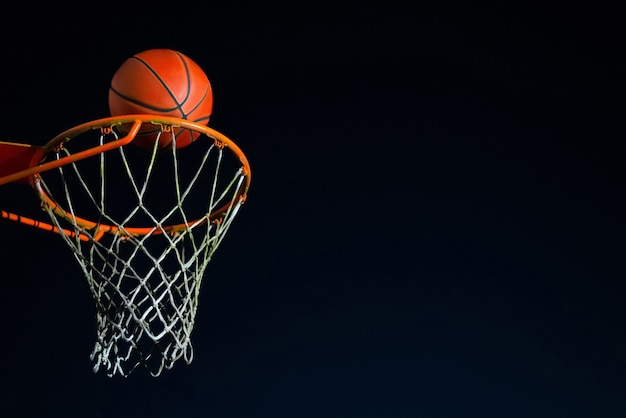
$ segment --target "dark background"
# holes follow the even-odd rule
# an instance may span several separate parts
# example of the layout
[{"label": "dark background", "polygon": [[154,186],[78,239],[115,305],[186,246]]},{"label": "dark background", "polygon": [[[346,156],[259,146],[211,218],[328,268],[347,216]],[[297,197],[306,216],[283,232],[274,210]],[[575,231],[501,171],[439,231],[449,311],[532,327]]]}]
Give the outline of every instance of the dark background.
[{"label": "dark background", "polygon": [[[60,237],[2,220],[0,237],[3,392],[1,416],[184,417],[626,417],[625,155],[624,134],[624,6],[593,2],[585,7],[572,3],[542,2],[497,6],[441,1],[400,7],[392,3],[346,7],[333,3],[242,5],[98,6],[90,12],[54,5],[38,9],[38,22],[25,10],[15,12],[12,26],[3,26],[2,140],[42,145],[57,134],[80,123],[107,116],[107,91],[111,76],[126,58],[149,48],[173,48],[185,53],[204,68],[213,84],[215,104],[211,125],[234,140],[248,156],[253,172],[249,198],[210,265],[204,281],[194,336],[195,360],[188,366],[182,362],[155,380],[139,369],[126,380],[92,373],[89,357],[95,337],[95,307],[80,269]],[[35,207],[33,192],[23,186],[5,185],[0,190],[0,207]]]}]

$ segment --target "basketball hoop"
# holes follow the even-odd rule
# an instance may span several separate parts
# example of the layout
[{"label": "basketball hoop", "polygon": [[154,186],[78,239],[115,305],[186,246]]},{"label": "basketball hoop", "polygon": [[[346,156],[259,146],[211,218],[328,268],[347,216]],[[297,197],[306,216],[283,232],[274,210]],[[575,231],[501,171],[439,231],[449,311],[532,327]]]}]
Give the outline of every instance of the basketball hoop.
[{"label": "basketball hoop", "polygon": [[[183,119],[145,115],[131,115],[101,119],[81,125],[60,134],[43,147],[30,152],[28,167],[0,177],[0,184],[27,179],[40,199],[43,210],[49,215],[50,224],[2,211],[2,217],[59,233],[73,253],[87,280],[96,305],[96,342],[91,355],[95,371],[104,370],[108,376],[120,375],[125,377],[138,367],[146,367],[153,376],[158,376],[182,358],[188,365],[193,359],[191,337],[196,315],[200,285],[207,266],[245,200],[250,183],[250,167],[244,154],[231,140],[211,128]],[[163,149],[156,144],[151,151],[128,145],[146,129],[172,137],[172,146]],[[196,141],[182,148],[176,147],[176,135],[186,130],[199,135]]]}]

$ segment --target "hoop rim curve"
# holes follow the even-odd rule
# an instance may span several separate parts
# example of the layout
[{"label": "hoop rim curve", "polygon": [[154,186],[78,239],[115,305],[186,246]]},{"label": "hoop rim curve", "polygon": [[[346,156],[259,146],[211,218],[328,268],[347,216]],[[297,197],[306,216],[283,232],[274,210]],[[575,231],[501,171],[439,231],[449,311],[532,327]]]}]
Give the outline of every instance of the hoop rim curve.
[{"label": "hoop rim curve", "polygon": [[[84,133],[94,129],[106,130],[124,124],[132,124],[131,128],[125,136],[117,140],[46,163],[34,166],[28,169],[29,182],[37,192],[43,204],[50,208],[56,215],[69,221],[88,231],[96,231],[92,239],[97,241],[106,233],[127,235],[131,236],[156,235],[164,233],[175,233],[195,225],[204,223],[208,220],[212,222],[218,221],[226,215],[237,199],[239,205],[245,202],[251,179],[251,172],[249,163],[243,151],[230,139],[218,131],[205,125],[179,118],[145,114],[128,115],[107,117],[80,124],[59,134],[43,146],[43,153],[44,157],[58,147]],[[221,148],[228,148],[239,160],[242,166],[242,174],[244,181],[240,184],[234,199],[208,215],[189,222],[163,227],[126,227],[122,229],[115,226],[91,221],[71,214],[56,204],[45,192],[41,186],[40,173],[72,163],[98,154],[116,149],[133,141],[138,133],[141,127],[145,123],[188,129],[204,134],[213,140],[215,145]]]}]

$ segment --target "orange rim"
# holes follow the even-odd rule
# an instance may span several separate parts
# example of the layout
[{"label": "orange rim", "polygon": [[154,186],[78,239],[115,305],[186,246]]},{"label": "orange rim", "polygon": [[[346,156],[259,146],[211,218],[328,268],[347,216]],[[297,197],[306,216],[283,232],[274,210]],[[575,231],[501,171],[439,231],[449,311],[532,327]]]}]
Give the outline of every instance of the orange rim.
[{"label": "orange rim", "polygon": [[132,123],[132,127],[125,137],[54,161],[37,165],[21,172],[22,177],[29,176],[31,185],[37,192],[43,204],[59,217],[87,231],[95,231],[93,239],[98,240],[106,233],[134,236],[141,236],[151,234],[173,233],[184,230],[194,225],[205,223],[208,219],[212,222],[219,222],[229,211],[234,203],[229,203],[205,217],[189,222],[163,227],[136,227],[120,228],[116,226],[91,221],[71,214],[55,203],[44,191],[40,179],[40,173],[69,164],[90,157],[113,150],[132,142],[144,123],[159,124],[175,128],[184,128],[204,134],[213,140],[218,147],[227,148],[236,155],[242,165],[242,173],[244,180],[240,185],[234,200],[241,204],[245,202],[251,179],[251,172],[249,163],[245,155],[235,143],[223,134],[209,127],[186,120],[172,117],[149,115],[128,115],[104,118],[79,125],[60,134],[47,143],[44,147],[44,155],[81,134],[91,130],[98,129],[105,131],[112,129],[114,126]]}]

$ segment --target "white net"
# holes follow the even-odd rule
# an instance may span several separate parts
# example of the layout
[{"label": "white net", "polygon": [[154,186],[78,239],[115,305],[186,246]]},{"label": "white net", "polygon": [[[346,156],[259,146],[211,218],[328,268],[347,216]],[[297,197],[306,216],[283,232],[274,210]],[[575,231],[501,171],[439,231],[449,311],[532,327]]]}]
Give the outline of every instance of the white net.
[{"label": "white net", "polygon": [[[195,143],[181,150],[174,148],[146,151],[129,144],[36,176],[35,187],[52,222],[56,227],[72,230],[75,234],[61,234],[84,272],[96,304],[97,338],[91,357],[96,371],[103,370],[110,376],[127,376],[138,367],[146,367],[153,376],[158,376],[182,358],[188,364],[194,359],[191,338],[197,311],[201,281],[211,257],[224,237],[244,200],[241,188],[246,188],[249,174],[239,158],[220,142],[204,134]],[[120,139],[117,129],[93,129],[64,143],[48,155],[51,159],[61,159],[81,150],[70,151],[70,146],[79,141],[83,147],[90,147],[88,135],[100,145]]]}]

